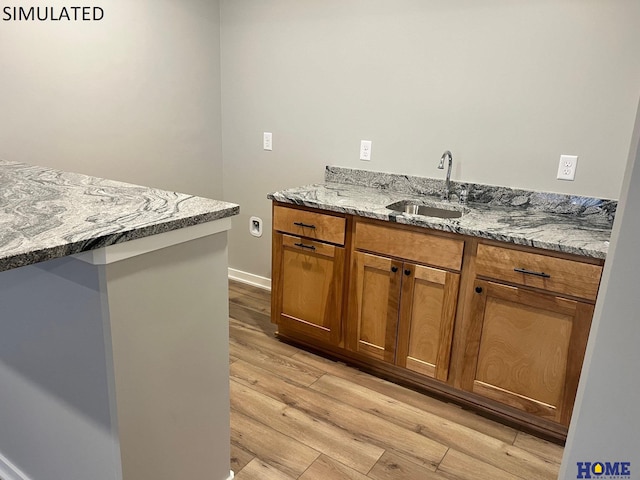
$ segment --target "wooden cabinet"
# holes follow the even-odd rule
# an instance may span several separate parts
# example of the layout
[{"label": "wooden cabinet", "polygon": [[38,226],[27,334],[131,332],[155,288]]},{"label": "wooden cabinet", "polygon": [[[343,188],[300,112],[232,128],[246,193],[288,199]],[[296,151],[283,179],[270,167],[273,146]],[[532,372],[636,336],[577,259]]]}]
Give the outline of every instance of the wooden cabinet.
[{"label": "wooden cabinet", "polygon": [[491,245],[479,244],[477,253],[476,273],[469,313],[469,334],[467,338],[467,360],[463,374],[463,388],[472,392],[542,418],[565,425],[569,423],[574,402],[601,272],[601,266]]},{"label": "wooden cabinet", "polygon": [[574,403],[604,261],[450,233],[275,203],[273,213],[273,255],[272,320],[278,324],[279,337],[316,349],[379,374],[443,396],[454,401],[558,439],[565,439]]},{"label": "wooden cabinet", "polygon": [[341,339],[341,327],[345,255],[344,241],[345,237],[345,218],[291,208],[276,206],[274,209],[272,311],[272,320],[279,325],[279,330],[288,333],[306,336],[331,345],[337,345]]},{"label": "wooden cabinet", "polygon": [[357,222],[355,240],[356,251],[353,256],[351,280],[352,285],[347,326],[347,348],[362,355],[397,365],[423,375],[447,381],[453,328],[456,309],[460,275],[441,268],[417,264],[415,260],[428,261],[434,264],[460,268],[464,242],[444,237],[361,222]]}]

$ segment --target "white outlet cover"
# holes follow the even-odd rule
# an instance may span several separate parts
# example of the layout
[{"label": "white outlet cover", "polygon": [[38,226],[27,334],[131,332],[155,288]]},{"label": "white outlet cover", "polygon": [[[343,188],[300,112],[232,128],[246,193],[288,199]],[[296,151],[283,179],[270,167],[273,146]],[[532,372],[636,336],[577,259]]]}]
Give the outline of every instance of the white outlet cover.
[{"label": "white outlet cover", "polygon": [[557,175],[557,179],[562,180],[574,181],[575,175],[578,160],[578,156],[568,155],[561,155]]},{"label": "white outlet cover", "polygon": [[371,159],[371,153],[372,141],[366,140],[361,140],[360,151],[360,160],[366,161],[370,161]]}]

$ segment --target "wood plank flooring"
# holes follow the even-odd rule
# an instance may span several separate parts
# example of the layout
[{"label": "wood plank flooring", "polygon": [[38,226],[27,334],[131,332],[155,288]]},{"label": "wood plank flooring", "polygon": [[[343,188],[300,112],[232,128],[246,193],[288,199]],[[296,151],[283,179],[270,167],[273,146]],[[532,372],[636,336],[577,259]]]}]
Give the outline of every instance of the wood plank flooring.
[{"label": "wood plank flooring", "polygon": [[563,451],[561,447],[484,418],[473,413],[364,373],[338,362],[334,362],[280,342],[274,336],[276,327],[270,323],[270,294],[264,290],[230,280],[230,286],[231,466],[238,480],[486,480],[541,480],[557,478]]}]

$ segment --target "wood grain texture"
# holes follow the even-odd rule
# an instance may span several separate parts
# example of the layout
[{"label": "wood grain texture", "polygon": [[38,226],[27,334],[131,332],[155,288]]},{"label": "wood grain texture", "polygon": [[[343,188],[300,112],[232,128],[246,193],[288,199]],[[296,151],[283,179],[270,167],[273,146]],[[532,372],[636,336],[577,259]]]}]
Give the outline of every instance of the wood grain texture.
[{"label": "wood grain texture", "polygon": [[477,280],[474,285],[478,290],[472,301],[472,327],[468,338],[469,360],[465,374],[465,387],[478,394],[540,417],[568,425],[576,391],[593,310],[593,305],[521,288],[481,280]]},{"label": "wood grain texture", "polygon": [[369,477],[325,455],[321,455],[317,460],[313,462],[309,468],[298,478],[301,480],[328,480],[332,479],[349,480],[369,480]]},{"label": "wood grain texture", "polygon": [[232,379],[231,384],[231,407],[247,416],[266,421],[271,428],[298,441],[307,446],[325,453],[333,458],[362,473],[368,472],[385,450],[374,445],[358,441],[354,442],[351,433],[329,423],[319,421],[311,415],[293,406],[288,405],[244,385]]},{"label": "wood grain texture", "polygon": [[356,223],[355,248],[359,250],[363,250],[447,269],[459,271],[462,263],[462,255],[464,247],[464,240],[447,236],[431,234],[410,229],[405,229],[397,225],[392,226],[364,221],[358,219]]},{"label": "wood grain texture", "polygon": [[426,468],[416,464],[388,450],[384,454],[368,474],[368,478],[379,480],[440,480],[445,478],[441,474],[436,473],[435,469]]},{"label": "wood grain texture", "polygon": [[350,336],[347,340],[347,346],[352,350],[377,359],[393,363],[395,358],[396,339],[402,270],[402,263],[385,257],[359,252],[354,252],[353,257],[352,278],[354,279],[353,296],[347,317],[348,331]]},{"label": "wood grain texture", "polygon": [[288,475],[267,463],[268,462],[263,461],[257,457],[256,457],[235,476],[235,480],[294,480],[295,478]]},{"label": "wood grain texture", "polygon": [[523,304],[521,299],[506,299],[493,296],[487,299],[476,376],[476,380],[531,398],[554,407],[558,406],[564,385],[569,343],[572,327],[571,320],[572,316],[560,312],[543,310],[534,305]]},{"label": "wood grain texture", "polygon": [[[577,297],[595,301],[600,282],[602,267],[598,265],[542,254],[525,252],[511,248],[480,244],[477,252],[476,267],[478,276],[493,278],[516,284]],[[550,278],[516,272],[514,268],[519,268],[547,274]]]},{"label": "wood grain texture", "polygon": [[558,465],[561,463],[564,450],[562,446],[552,443],[523,432],[518,432],[518,433],[514,442],[514,446],[524,449],[549,462]]},{"label": "wood grain texture", "polygon": [[320,456],[319,452],[297,441],[293,438],[283,434],[254,418],[245,415],[234,410],[231,416],[231,442],[245,451],[292,477],[297,478]]},{"label": "wood grain texture", "polygon": [[543,477],[521,477],[504,471],[500,469],[487,464],[469,455],[450,449],[441,464],[438,471],[443,474],[445,478],[454,479],[459,479],[490,480],[519,480],[523,479],[531,480]]},{"label": "wood grain texture", "polygon": [[525,450],[512,446],[513,438],[507,443],[454,422],[446,421],[441,417],[383,395],[372,396],[369,390],[347,380],[338,378],[331,375],[325,375],[310,387],[340,401],[373,413],[384,419],[439,442],[466,454],[472,455],[486,463],[517,475],[522,475],[526,478],[545,478],[553,469],[549,469],[548,462]]},{"label": "wood grain texture", "polygon": [[[282,206],[278,205],[274,205],[273,210],[273,229],[280,232],[293,234],[294,235],[340,245],[344,245],[345,239],[345,220],[344,216],[335,216],[323,213]],[[297,224],[303,224],[308,226],[302,226]]]},{"label": "wood grain texture", "polygon": [[254,335],[239,331],[234,325],[230,325],[230,331],[233,335],[230,339],[230,351],[238,360],[234,364],[242,360],[246,360],[259,361],[261,365],[269,366],[270,370],[278,373],[283,376],[303,385],[309,385],[315,382],[318,378],[325,373],[295,359],[271,349],[265,348],[253,341]]},{"label": "wood grain texture", "polygon": [[581,373],[594,311],[594,306],[580,302],[578,302],[575,314],[573,318],[573,323],[567,360],[564,394],[563,402],[560,419],[560,423],[568,426],[570,422],[577,392],[578,385]]},{"label": "wood grain texture", "polygon": [[[251,462],[255,457],[252,453],[248,452],[235,444],[232,439],[231,444],[231,452],[230,467],[232,471],[237,472],[241,471],[247,464]],[[231,416],[233,417],[233,412],[231,412]]]},{"label": "wood grain texture", "polygon": [[[427,467],[437,465],[446,452],[446,446],[418,433],[409,431],[372,413],[325,395],[320,395],[273,375],[256,365],[249,365],[242,361],[234,362],[231,372],[232,381],[252,386],[251,388],[273,399],[295,408],[316,420],[317,423],[339,429],[343,435],[349,436],[357,441],[356,445],[374,445],[384,449],[393,444],[396,452],[416,463]],[[348,464],[362,473],[367,472]]]},{"label": "wood grain texture", "polygon": [[442,421],[448,421],[471,429],[510,444],[514,441],[517,431],[512,428],[488,419],[451,403],[444,402],[388,381],[357,370],[342,363],[323,358],[304,351],[300,351],[293,357],[301,359],[306,363],[313,365],[331,375],[363,387],[372,398],[381,399],[391,398],[416,409],[434,414]]},{"label": "wood grain texture", "polygon": [[447,380],[450,360],[453,328],[457,303],[459,283],[459,274],[423,266],[404,263],[403,270],[411,273],[403,277],[398,334],[398,347],[396,364],[417,372],[443,381]]},{"label": "wood grain texture", "polygon": [[277,319],[277,323],[287,328],[332,344],[338,344],[341,338],[342,300],[344,273],[345,248],[290,236],[278,234],[276,241],[278,251],[275,268],[279,270],[274,288],[274,294],[277,298],[272,313]]},{"label": "wood grain texture", "polygon": [[[241,299],[242,285],[231,282],[238,295],[231,302],[230,338],[236,360],[232,371],[231,392],[233,436],[231,448],[232,466],[237,478],[248,479],[360,480],[413,480],[472,480],[484,478],[556,479],[562,448],[524,434],[460,408],[280,342],[273,338],[273,326],[258,304],[269,305],[269,292],[248,290],[247,294],[256,300]],[[441,462],[430,461],[428,457],[433,444],[447,452]]]}]

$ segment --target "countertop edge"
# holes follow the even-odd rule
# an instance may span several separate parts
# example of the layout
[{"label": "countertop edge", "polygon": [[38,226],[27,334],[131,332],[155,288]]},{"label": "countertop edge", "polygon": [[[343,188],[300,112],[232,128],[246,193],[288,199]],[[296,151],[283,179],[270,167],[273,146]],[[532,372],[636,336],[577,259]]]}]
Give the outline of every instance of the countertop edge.
[{"label": "countertop edge", "polygon": [[66,243],[62,243],[41,249],[14,254],[0,259],[0,272],[47,261],[125,242],[171,231],[238,215],[240,210],[239,205],[224,202],[229,206],[214,211],[200,214],[189,217],[161,222],[146,226],[134,228],[127,230],[109,233],[78,241]]}]

